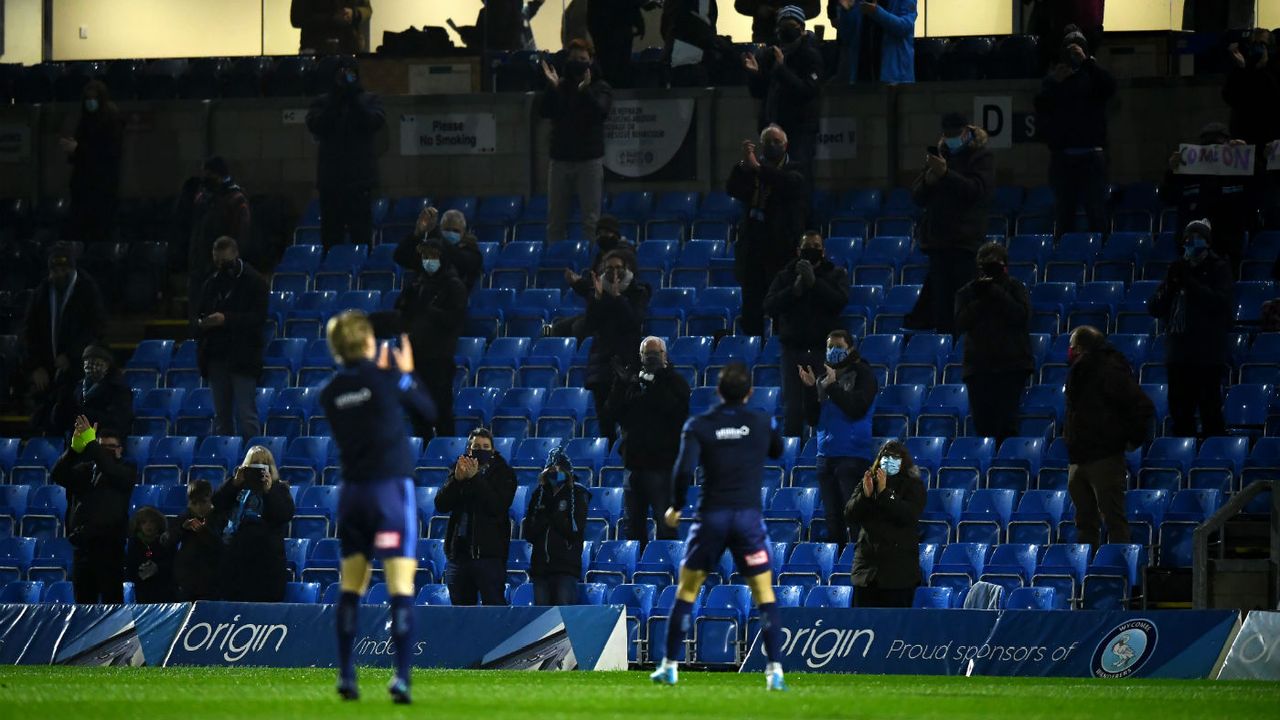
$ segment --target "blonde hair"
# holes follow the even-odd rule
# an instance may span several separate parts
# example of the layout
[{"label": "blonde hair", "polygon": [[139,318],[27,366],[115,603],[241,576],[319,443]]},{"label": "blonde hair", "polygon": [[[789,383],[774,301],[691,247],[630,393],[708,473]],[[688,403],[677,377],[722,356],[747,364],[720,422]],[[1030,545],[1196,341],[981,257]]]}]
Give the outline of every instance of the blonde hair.
[{"label": "blonde hair", "polygon": [[326,326],[326,334],[328,347],[335,358],[344,364],[354,363],[364,358],[368,342],[373,336],[373,328],[368,318],[363,312],[356,310],[348,310],[331,317]]},{"label": "blonde hair", "polygon": [[274,458],[269,448],[261,445],[256,445],[249,448],[241,465],[241,467],[252,465],[265,465],[268,469],[268,474],[270,485],[280,480],[279,472]]}]

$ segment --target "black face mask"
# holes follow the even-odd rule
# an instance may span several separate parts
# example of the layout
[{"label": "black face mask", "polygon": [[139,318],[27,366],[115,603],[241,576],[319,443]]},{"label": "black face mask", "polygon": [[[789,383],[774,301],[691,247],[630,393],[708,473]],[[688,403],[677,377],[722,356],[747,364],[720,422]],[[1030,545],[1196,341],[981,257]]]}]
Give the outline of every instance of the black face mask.
[{"label": "black face mask", "polygon": [[215,192],[219,187],[221,183],[217,179],[207,177],[203,179],[201,184],[204,189],[209,192]]},{"label": "black face mask", "polygon": [[577,60],[572,60],[565,63],[565,72],[566,76],[575,79],[580,79],[584,77],[590,65],[588,62]]},{"label": "black face mask", "polygon": [[645,371],[652,373],[664,368],[661,352],[646,352],[642,354],[642,366]]},{"label": "black face mask", "polygon": [[475,459],[481,464],[487,464],[492,458],[494,454],[493,450],[471,449],[468,454]]},{"label": "black face mask", "polygon": [[986,278],[995,278],[1004,276],[1006,273],[1006,268],[1004,264],[997,262],[987,262],[980,265],[980,274]]},{"label": "black face mask", "polygon": [[800,250],[800,255],[801,259],[805,260],[814,265],[821,263],[824,258],[823,250],[819,248],[804,248]]},{"label": "black face mask", "polygon": [[618,235],[608,234],[602,234],[597,236],[597,245],[603,250],[607,251],[615,249],[618,245],[620,241],[620,237]]},{"label": "black face mask", "polygon": [[777,36],[779,41],[784,44],[789,44],[794,42],[800,38],[802,34],[802,30],[798,27],[791,25],[786,25],[778,27]]},{"label": "black face mask", "polygon": [[775,142],[765,142],[762,146],[762,154],[765,160],[776,163],[782,160],[786,154],[786,147],[784,144]]},{"label": "black face mask", "polygon": [[221,262],[217,266],[218,273],[224,277],[228,277],[232,276],[236,267],[237,261],[233,260]]},{"label": "black face mask", "polygon": [[69,275],[52,279],[52,285],[60,292],[66,291],[70,284],[71,279]]}]

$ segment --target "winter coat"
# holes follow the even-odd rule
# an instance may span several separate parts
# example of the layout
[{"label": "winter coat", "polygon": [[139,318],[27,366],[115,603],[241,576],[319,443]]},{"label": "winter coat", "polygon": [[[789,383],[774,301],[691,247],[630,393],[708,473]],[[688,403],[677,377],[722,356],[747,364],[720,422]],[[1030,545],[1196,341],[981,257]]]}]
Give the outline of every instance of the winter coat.
[{"label": "winter coat", "polygon": [[865,36],[864,18],[874,22],[881,32],[880,43],[880,82],[887,84],[915,83],[914,64],[914,45],[917,4],[916,0],[882,0],[877,5],[877,11],[866,17],[858,6],[846,11],[836,0],[832,0],[833,24],[838,30],[840,43],[850,45],[850,84],[856,83],[860,53],[859,45]]},{"label": "winter coat", "polygon": [[[803,401],[807,422],[816,429],[817,457],[845,457],[873,459],[877,451],[872,432],[872,425],[878,389],[877,377],[870,365],[854,351],[834,368],[837,373],[835,382],[825,387],[804,387]],[[815,369],[820,381],[826,372]]]},{"label": "winter coat", "polygon": [[615,383],[608,401],[610,415],[617,419],[623,430],[623,439],[619,450],[628,471],[656,471],[670,474],[679,452],[682,427],[689,414],[690,387],[683,377],[669,365],[656,373],[653,382],[641,381],[635,374],[630,375],[627,381]]},{"label": "winter coat", "polygon": [[1240,68],[1233,65],[1222,91],[1222,98],[1231,109],[1230,124],[1231,136],[1256,145],[1263,145],[1280,138],[1280,72],[1276,66],[1278,59],[1273,49],[1270,54],[1268,64],[1261,68]]},{"label": "winter coat", "polygon": [[791,261],[773,280],[764,299],[764,312],[774,318],[775,331],[784,346],[801,350],[811,350],[824,346],[829,333],[838,327],[841,313],[847,302],[849,282],[846,269],[825,259],[812,268],[814,281],[812,286],[797,288],[798,266],[800,262],[808,262],[797,258]]},{"label": "winter coat", "polygon": [[974,280],[958,290],[955,303],[956,330],[964,337],[963,375],[966,380],[979,374],[1021,371],[1032,372],[1036,367],[1030,339],[1032,308],[1029,293],[1024,285],[1016,279],[1005,275],[989,280]]},{"label": "winter coat", "polygon": [[510,509],[517,485],[514,472],[504,458],[496,454],[473,478],[462,480],[455,478],[455,471],[451,470],[445,483],[436,496],[435,507],[438,512],[449,514],[445,543],[446,556],[451,560],[478,559],[494,559],[507,560],[511,533]]},{"label": "winter coat", "polygon": [[385,115],[380,97],[356,87],[337,87],[313,100],[306,117],[306,124],[317,143],[317,186],[320,190],[339,192],[346,191],[357,192],[370,190],[378,184],[376,133],[385,126]]},{"label": "winter coat", "polygon": [[[173,548],[165,543],[161,537],[149,544],[135,536],[128,539],[125,558],[125,580],[134,583],[136,602],[140,604],[168,603],[175,601],[174,566],[174,557]],[[144,579],[141,573],[141,566],[148,562],[156,564],[155,573]]]},{"label": "winter coat", "polygon": [[137,481],[137,472],[133,465],[116,459],[114,453],[104,448],[96,440],[87,445],[79,455],[68,448],[51,469],[50,482],[66,488],[69,512],[66,521],[66,535],[71,544],[81,551],[102,543],[123,543],[127,533],[129,504],[132,491]]},{"label": "winter coat", "polygon": [[633,280],[626,290],[615,296],[603,291],[599,297],[588,299],[583,330],[594,338],[589,354],[586,387],[613,382],[610,377],[614,372],[615,360],[634,358],[641,342],[651,294],[650,286]]},{"label": "winter coat", "polygon": [[1108,144],[1107,133],[1107,104],[1116,92],[1115,79],[1092,58],[1086,58],[1079,69],[1059,82],[1051,75],[1043,80],[1041,89],[1034,102],[1039,130],[1053,152],[1074,149],[1106,148]]},{"label": "winter coat", "polygon": [[540,116],[551,121],[549,158],[556,161],[579,162],[599,159],[604,157],[604,122],[612,106],[612,87],[601,78],[598,68],[592,67],[592,82],[581,92],[572,81],[564,78],[558,87],[549,87],[542,93],[538,107]]},{"label": "winter coat", "polygon": [[83,415],[103,429],[110,429],[127,434],[132,426],[134,414],[132,389],[125,383],[121,370],[113,369],[99,382],[89,385],[84,377],[77,381],[70,394],[56,406],[53,412],[53,422],[60,432],[72,427],[77,416]]},{"label": "winter coat", "polygon": [[860,527],[852,570],[852,583],[857,587],[884,589],[906,589],[918,586],[922,581],[919,563],[919,534],[917,524],[926,504],[926,491],[917,467],[913,467],[887,478],[885,490],[869,496],[864,493],[862,478],[857,478],[853,493],[845,508],[845,516],[850,523]]},{"label": "winter coat", "polygon": [[[284,550],[284,535],[294,515],[295,505],[288,486],[277,480],[266,493],[260,496],[260,510],[257,518],[244,518],[232,533],[226,525],[221,529],[224,544],[219,575],[220,599],[245,602],[279,602],[283,599],[286,583],[289,577]],[[243,488],[236,485],[230,476],[215,492],[212,499],[217,516],[225,522],[235,516]]]},{"label": "winter coat", "polygon": [[1065,397],[1065,422],[1064,435],[1070,464],[1082,464],[1123,454],[1128,448],[1142,445],[1148,438],[1155,408],[1135,379],[1125,356],[1108,344],[1101,349],[1084,354],[1072,364],[1068,372]]},{"label": "winter coat", "polygon": [[725,185],[728,194],[744,204],[744,213],[738,227],[735,251],[735,267],[740,279],[749,265],[763,266],[769,274],[778,272],[795,258],[795,250],[805,227],[805,214],[808,203],[805,188],[804,168],[788,160],[777,166],[763,164],[757,169],[750,169],[742,162],[736,163]]},{"label": "winter coat", "polygon": [[[108,315],[97,283],[84,271],[77,271],[68,297],[60,296],[51,299],[52,284],[46,279],[36,287],[26,312],[23,327],[28,372],[37,368],[45,368],[53,376],[56,357],[60,355],[67,357],[70,368],[69,373],[72,379],[80,377],[83,351],[87,346],[98,342],[105,330]],[[51,315],[55,311],[57,317],[56,330],[51,325]],[[62,307],[56,311],[50,307],[57,301]]]},{"label": "winter coat", "polygon": [[197,530],[186,529],[185,524],[195,517],[188,512],[179,517],[176,530],[177,542],[174,564],[174,578],[177,588],[177,596],[180,601],[209,600],[217,598],[218,573],[224,546],[219,532],[225,524],[225,517],[219,523],[219,516],[212,513],[206,518],[204,526]]},{"label": "winter coat", "polygon": [[188,272],[198,283],[213,272],[212,257],[213,245],[218,238],[228,236],[236,240],[242,254],[246,254],[252,240],[250,207],[247,195],[241,187],[229,179],[212,191],[203,188],[195,198],[193,206],[193,221],[188,252]]},{"label": "winter coat", "polygon": [[76,150],[68,155],[68,161],[72,166],[69,188],[72,208],[88,205],[113,204],[119,195],[120,172],[123,149],[123,123],[121,117],[108,106],[99,108],[96,113],[82,112],[75,131]]},{"label": "winter coat", "polygon": [[761,101],[758,128],[762,129],[771,124],[778,124],[795,142],[802,135],[812,135],[818,130],[820,88],[823,72],[822,58],[813,40],[806,33],[793,46],[783,49],[783,63],[778,63],[771,47],[766,47],[756,52],[758,72],[749,74],[748,88],[752,96]]},{"label": "winter coat", "polygon": [[214,273],[205,281],[198,306],[197,319],[215,313],[222,313],[226,320],[220,327],[197,328],[197,350],[199,367],[203,376],[207,378],[211,361],[227,361],[234,373],[257,378],[262,372],[265,341],[262,330],[266,322],[269,290],[265,280],[250,264],[240,261],[238,273]]},{"label": "winter coat", "polygon": [[[372,12],[370,0],[291,0],[290,19],[292,27],[300,29],[300,50],[313,50],[318,54],[329,55],[333,54],[352,55],[369,50],[360,27],[371,18]],[[343,22],[337,15],[345,8],[352,9],[352,22]]]},{"label": "winter coat", "polygon": [[591,494],[587,488],[573,480],[556,486],[542,482],[531,490],[526,515],[525,536],[532,544],[529,574],[532,578],[560,575],[582,576],[582,554]]},{"label": "winter coat", "polygon": [[995,188],[995,157],[987,146],[988,136],[983,129],[971,126],[968,130],[974,136],[968,144],[954,153],[944,146],[938,149],[947,161],[947,172],[931,185],[926,182],[924,172],[918,176],[912,187],[913,201],[925,210],[924,226],[920,235],[920,247],[924,252],[958,250],[974,253],[986,240],[987,218]]},{"label": "winter coat", "polygon": [[1148,313],[1162,321],[1166,346],[1167,363],[1208,366],[1219,370],[1229,362],[1228,336],[1233,323],[1234,280],[1228,263],[1211,250],[1197,266],[1181,258],[1170,265],[1166,278],[1148,301]]},{"label": "winter coat", "polygon": [[458,339],[466,320],[468,294],[465,286],[451,266],[442,262],[441,268],[432,276],[421,270],[413,278],[412,282],[406,285],[396,303],[396,309],[400,312],[403,330],[409,334],[416,359],[453,359]]}]

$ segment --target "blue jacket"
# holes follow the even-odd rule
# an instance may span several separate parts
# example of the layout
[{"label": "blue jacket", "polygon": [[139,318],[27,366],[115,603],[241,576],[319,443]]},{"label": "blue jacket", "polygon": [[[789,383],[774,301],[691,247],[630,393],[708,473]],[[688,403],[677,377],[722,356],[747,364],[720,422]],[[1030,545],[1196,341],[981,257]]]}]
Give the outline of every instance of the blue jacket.
[{"label": "blue jacket", "polygon": [[[874,372],[866,361],[859,357],[852,356],[836,367],[836,380],[830,386],[805,388],[805,409],[810,423],[817,428],[817,453],[819,457],[850,457],[872,460],[878,451],[872,436],[872,424],[878,387]],[[822,368],[814,371],[822,374]]]},{"label": "blue jacket", "polygon": [[[890,84],[914,83],[914,31],[917,13],[915,0],[880,0],[876,11],[867,17],[878,24],[882,30],[880,82]],[[858,73],[858,44],[862,36],[862,23],[864,16],[858,3],[849,11],[837,5],[838,17],[838,32],[843,44],[847,45],[851,55],[850,66],[850,84],[855,83]]]}]

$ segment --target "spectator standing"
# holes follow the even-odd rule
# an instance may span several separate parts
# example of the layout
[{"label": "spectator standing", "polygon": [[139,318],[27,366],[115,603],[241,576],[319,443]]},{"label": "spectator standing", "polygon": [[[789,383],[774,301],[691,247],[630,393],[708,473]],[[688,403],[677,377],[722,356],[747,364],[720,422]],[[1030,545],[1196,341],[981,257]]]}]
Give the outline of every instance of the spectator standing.
[{"label": "spectator standing", "polygon": [[629,263],[632,256],[616,249],[605,257],[602,275],[594,276],[592,293],[588,300],[584,321],[584,331],[593,339],[588,358],[586,388],[591,391],[599,423],[599,435],[608,438],[611,444],[616,437],[616,418],[610,415],[608,401],[619,374],[629,374],[626,361],[640,344],[651,293],[648,284],[635,282],[635,266]]},{"label": "spectator standing", "polygon": [[920,248],[929,258],[926,293],[932,302],[933,327],[940,333],[955,334],[955,312],[957,291],[975,278],[977,249],[985,240],[987,215],[995,187],[994,155],[987,146],[988,137],[984,129],[971,125],[962,113],[948,113],[942,117],[942,135],[937,146],[926,153],[924,170],[915,181],[912,189],[914,202],[925,210],[924,227],[920,235]]},{"label": "spectator standing", "polygon": [[168,541],[165,516],[155,508],[147,506],[138,509],[131,518],[125,557],[125,580],[133,583],[136,602],[140,604],[166,603],[175,601],[175,592],[173,572],[173,550]]},{"label": "spectator standing", "polygon": [[69,449],[60,457],[51,470],[50,478],[53,483],[66,488],[69,511],[66,526],[68,540],[74,548],[72,573],[76,602],[82,604],[123,602],[124,544],[128,527],[128,512],[130,497],[136,481],[136,468],[122,461],[124,435],[115,429],[94,427],[83,415],[76,420]]},{"label": "spectator standing", "polygon": [[968,391],[970,411],[977,436],[996,438],[997,445],[1006,438],[1018,435],[1018,411],[1023,390],[1035,366],[1030,333],[1032,310],[1029,292],[1022,283],[1008,274],[1008,251],[1000,242],[988,242],[979,249],[977,256],[977,278],[960,289],[955,301],[956,332],[964,342],[963,375]]},{"label": "spectator standing", "polygon": [[1044,80],[1035,101],[1039,127],[1048,143],[1050,151],[1049,181],[1055,196],[1056,234],[1074,231],[1077,207],[1083,205],[1090,232],[1104,233],[1108,230],[1107,213],[1107,105],[1116,92],[1116,81],[1090,54],[1090,44],[1075,26],[1069,26],[1062,42],[1061,59]]},{"label": "spectator standing", "polygon": [[87,243],[111,240],[118,199],[123,142],[123,121],[105,83],[92,79],[82,90],[81,113],[73,138],[60,138],[59,143],[71,166],[69,215],[67,229],[68,239]]},{"label": "spectator standing", "polygon": [[847,522],[860,526],[852,572],[856,607],[907,608],[912,606],[915,588],[921,583],[917,524],[926,504],[926,490],[910,452],[903,443],[892,439],[882,446],[870,467],[856,485],[844,512]]},{"label": "spectator standing", "polygon": [[87,346],[82,355],[82,378],[58,404],[54,409],[50,434],[63,435],[73,426],[76,417],[84,415],[93,423],[112,428],[131,428],[133,421],[133,395],[120,370],[111,351],[100,345]]},{"label": "spectator standing", "polygon": [[291,0],[290,20],[293,27],[300,29],[300,53],[322,55],[352,55],[370,50],[362,31],[362,26],[371,19],[372,11],[370,0]]},{"label": "spectator standing", "polygon": [[809,34],[805,32],[805,12],[797,5],[787,5],[777,11],[776,38],[770,38],[771,45],[743,56],[743,64],[748,73],[749,92],[761,102],[759,126],[763,131],[774,125],[782,128],[789,158],[799,164],[805,175],[805,195],[802,199],[807,210],[808,193],[812,188],[813,166],[818,129],[820,82],[823,70],[821,55]]},{"label": "spectator standing", "polygon": [[773,320],[775,332],[781,339],[782,388],[784,411],[784,436],[798,437],[804,435],[805,415],[804,393],[798,368],[818,366],[826,350],[828,335],[838,327],[840,314],[848,300],[848,279],[846,269],[825,259],[823,238],[817,231],[806,231],[803,236],[795,258],[774,277],[764,301],[764,310]]},{"label": "spectator standing", "polygon": [[436,498],[436,511],[450,514],[444,543],[448,562],[445,572],[451,603],[456,606],[472,606],[481,603],[487,606],[506,605],[504,590],[511,529],[509,513],[516,489],[515,473],[494,448],[492,435],[487,429],[478,428],[469,433],[467,453],[459,458]]},{"label": "spectator standing", "polygon": [[1128,543],[1130,536],[1125,512],[1126,468],[1124,452],[1147,442],[1155,408],[1137,382],[1124,355],[1112,347],[1101,332],[1091,326],[1082,326],[1072,331],[1068,353],[1069,369],[1066,384],[1064,436],[1068,453],[1068,492],[1076,508],[1077,541],[1096,547],[1100,542],[1100,514],[1107,526],[1109,543]]},{"label": "spectator standing", "polygon": [[676,539],[676,530],[662,522],[663,513],[669,505],[670,478],[679,449],[681,428],[689,413],[690,388],[684,378],[670,366],[665,340],[651,336],[640,342],[640,369],[634,373],[629,372],[614,384],[605,416],[615,418],[623,433],[619,450],[627,471],[624,483],[624,498],[628,539],[638,541],[643,548],[648,539],[647,520],[652,517],[656,525],[656,540]]},{"label": "spectator standing", "polygon": [[[1276,38],[1272,32],[1262,28],[1255,28],[1246,43],[1230,45],[1232,65],[1221,96],[1231,109],[1230,125],[1232,137],[1243,139],[1257,148],[1256,158],[1263,159],[1267,144],[1280,138],[1280,64],[1276,57]],[[1265,161],[1258,160],[1255,173],[1255,203],[1265,213],[1267,229],[1280,228],[1280,172],[1267,170]],[[1226,226],[1220,221],[1226,218],[1213,218],[1215,234],[1225,232]]]},{"label": "spectator standing", "polygon": [[182,602],[217,599],[217,578],[223,547],[220,531],[222,526],[213,515],[212,486],[207,480],[199,479],[189,483],[187,493],[188,503],[186,512],[179,517],[175,532],[177,537],[174,565],[174,578],[177,588],[177,599]]},{"label": "spectator standing", "polygon": [[651,0],[590,0],[587,9],[587,24],[596,52],[602,78],[614,87],[622,88],[631,86],[631,59],[634,39],[645,35],[646,24],[643,15],[643,10],[657,5]]},{"label": "spectator standing", "polygon": [[[1228,264],[1212,248],[1213,227],[1207,218],[1189,223],[1183,233],[1184,256],[1170,265],[1165,279],[1148,302],[1149,313],[1160,320],[1165,331],[1169,410],[1173,423],[1172,432],[1175,437],[1205,437],[1226,435],[1223,405],[1222,383],[1224,374],[1230,370],[1228,334],[1233,322],[1234,281]],[[1196,421],[1197,409],[1200,417],[1199,433]]]},{"label": "spectator standing", "polygon": [[320,205],[322,243],[328,248],[344,242],[344,234],[352,243],[369,245],[372,235],[372,191],[378,183],[377,152],[375,146],[375,136],[386,124],[381,98],[362,89],[357,62],[352,58],[341,58],[330,91],[313,100],[305,121],[317,144],[317,185]]},{"label": "spectator standing", "polygon": [[777,24],[777,14],[782,8],[791,5],[801,8],[802,15],[805,19],[816,17],[820,11],[820,0],[734,0],[734,8],[737,13],[752,18],[752,43],[765,44],[774,42]]},{"label": "spectator standing", "polygon": [[726,184],[727,193],[744,204],[744,215],[739,224],[734,255],[736,276],[742,289],[741,330],[748,335],[764,335],[764,301],[773,279],[793,258],[804,228],[806,201],[805,189],[806,181],[799,166],[790,160],[787,151],[787,135],[780,127],[770,126],[760,133],[759,155],[756,144],[748,140],[743,142],[743,158],[732,169]]},{"label": "spectator standing", "polygon": [[193,202],[191,235],[188,250],[188,268],[189,276],[188,295],[190,311],[194,314],[203,283],[214,269],[210,260],[214,244],[218,238],[226,236],[235,239],[240,247],[248,247],[251,240],[251,212],[247,194],[234,180],[225,159],[215,156],[205,160],[199,188]]},{"label": "spectator standing", "polygon": [[[590,269],[581,274],[568,267],[564,273],[565,282],[570,289],[585,300],[590,299],[594,292],[595,278],[604,274],[604,261],[609,252],[619,251],[625,265],[633,267],[637,265],[635,246],[630,239],[621,236],[621,225],[615,216],[603,214],[597,222],[595,238],[597,250]],[[584,314],[556,318],[544,332],[556,337],[575,337],[580,340],[586,336]]]},{"label": "spectator standing", "polygon": [[[99,341],[105,329],[107,318],[103,300],[97,284],[85,273],[77,272],[70,246],[59,244],[52,251],[48,259],[49,276],[36,287],[25,313],[23,336],[26,353],[26,372],[30,382],[33,417],[39,422],[46,422],[58,401],[68,396],[81,377],[80,359],[88,346]],[[50,432],[64,432],[65,428],[40,428]]]},{"label": "spectator standing", "polygon": [[437,437],[454,436],[453,410],[453,386],[457,368],[454,357],[458,340],[466,319],[468,294],[466,287],[452,266],[445,259],[443,244],[436,239],[418,245],[420,256],[419,272],[414,274],[411,284],[406,285],[395,305],[413,347],[416,373],[434,402],[437,412],[434,427],[419,425],[418,434],[426,438],[428,429]]},{"label": "spectator standing", "polygon": [[240,258],[236,242],[229,238],[221,238],[215,243],[212,255],[216,272],[207,279],[202,290],[196,320],[198,360],[202,376],[207,380],[213,397],[216,434],[235,435],[247,439],[258,435],[261,427],[256,401],[256,385],[263,366],[264,338],[262,329],[266,321],[269,291],[266,282],[254,268]]},{"label": "spectator standing", "polygon": [[288,573],[284,551],[284,535],[294,515],[295,507],[288,485],[280,479],[275,461],[269,449],[263,446],[253,446],[246,453],[244,461],[213,495],[212,500],[218,516],[226,519],[221,535],[224,546],[220,571],[220,595],[223,600],[243,602],[279,602],[283,600]]},{"label": "spectator standing", "polygon": [[917,7],[915,0],[829,0],[828,15],[837,32],[840,51],[840,63],[839,76],[852,85],[861,82],[879,82],[890,85],[914,83],[914,42]]},{"label": "spectator standing", "polygon": [[468,231],[466,216],[458,209],[449,209],[441,216],[435,207],[426,207],[420,213],[413,230],[401,240],[395,251],[394,259],[400,266],[415,273],[422,271],[422,244],[430,240],[440,240],[443,263],[452,268],[463,282],[468,292],[472,291],[483,274],[483,259],[476,236]]},{"label": "spectator standing", "polygon": [[[872,437],[872,424],[878,385],[874,371],[853,345],[853,338],[847,330],[838,329],[829,333],[823,365],[802,365],[796,373],[806,389],[804,397],[806,414],[810,423],[816,428],[817,450],[817,477],[827,524],[827,542],[834,542],[841,548],[856,538],[857,528],[846,523],[844,510],[856,487],[867,471],[876,452]],[[825,372],[820,376],[813,370],[815,366],[823,368]]]},{"label": "spectator standing", "polygon": [[587,488],[577,482],[571,461],[560,447],[551,452],[540,476],[538,486],[532,490],[527,509],[525,535],[532,543],[532,550],[529,574],[534,587],[534,604],[538,606],[575,605],[578,601],[578,582],[582,575],[582,558],[584,547],[584,534],[591,494]]},{"label": "spectator standing", "polygon": [[[1217,256],[1227,261],[1234,276],[1239,274],[1246,235],[1257,227],[1258,206],[1257,183],[1264,178],[1234,176],[1181,174],[1177,171],[1182,165],[1181,151],[1176,151],[1169,157],[1167,169],[1159,189],[1160,198],[1167,204],[1176,206],[1179,227],[1185,228],[1194,221],[1203,218],[1212,226],[1212,247]],[[1244,145],[1245,140],[1231,138],[1227,127],[1221,123],[1214,122],[1204,125],[1196,141],[1202,145]],[[1258,154],[1259,161],[1265,164],[1264,156]]]},{"label": "spectator standing", "polygon": [[670,64],[670,83],[672,87],[706,87],[712,83],[707,64],[714,56],[716,51],[716,28],[718,17],[717,0],[671,0],[664,5],[661,20],[662,34],[664,41],[664,56]]},{"label": "spectator standing", "polygon": [[542,66],[548,85],[539,102],[540,116],[551,121],[548,181],[548,242],[557,242],[565,239],[572,198],[576,194],[580,203],[585,234],[594,238],[600,212],[604,171],[604,122],[612,106],[612,87],[593,70],[594,49],[589,41],[579,38],[567,43],[565,63],[559,72],[543,59]]}]

